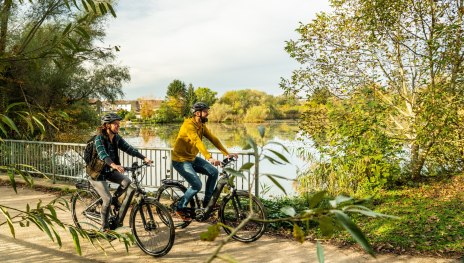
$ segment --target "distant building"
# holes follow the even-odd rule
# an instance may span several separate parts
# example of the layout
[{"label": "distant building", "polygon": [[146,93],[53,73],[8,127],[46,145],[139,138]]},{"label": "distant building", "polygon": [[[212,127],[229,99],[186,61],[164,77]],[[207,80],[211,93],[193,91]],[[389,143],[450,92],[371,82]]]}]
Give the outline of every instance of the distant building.
[{"label": "distant building", "polygon": [[135,112],[137,117],[140,118],[140,111],[143,105],[151,110],[155,112],[160,108],[163,101],[162,99],[149,99],[127,100],[118,100],[113,103],[109,101],[101,101],[98,99],[89,99],[89,103],[96,111],[99,114],[111,112],[116,112],[121,109],[130,112]]}]

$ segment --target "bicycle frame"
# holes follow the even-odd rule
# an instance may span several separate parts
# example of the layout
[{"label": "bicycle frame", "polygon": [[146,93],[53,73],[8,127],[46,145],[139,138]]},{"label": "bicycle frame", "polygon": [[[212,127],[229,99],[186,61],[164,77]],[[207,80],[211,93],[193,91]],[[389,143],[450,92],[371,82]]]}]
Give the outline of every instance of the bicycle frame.
[{"label": "bicycle frame", "polygon": [[[113,230],[119,227],[123,226],[124,220],[130,207],[131,203],[134,198],[135,194],[142,194],[143,198],[145,195],[145,193],[139,184],[136,177],[135,170],[131,170],[132,172],[132,176],[133,181],[128,187],[126,191],[126,195],[123,201],[119,210],[114,214],[109,216],[110,224],[110,228]],[[100,214],[95,215],[89,211],[85,211],[86,216],[93,220],[95,222],[100,222],[101,218]],[[80,183],[80,187],[85,188],[91,189],[98,197],[98,194],[90,183],[85,184]],[[89,208],[102,200],[100,196],[96,201],[87,206]],[[126,167],[126,169],[130,169],[130,167]],[[143,202],[141,199],[139,202]],[[142,219],[145,221],[145,218]]]},{"label": "bicycle frame", "polygon": [[[230,178],[228,173],[224,171],[220,173],[221,177],[218,181],[212,195],[211,199],[205,209],[201,209],[201,204],[198,198],[196,198],[196,194],[193,199],[195,204],[194,211],[191,211],[194,213],[193,216],[197,221],[204,221],[208,219],[212,214],[214,205],[216,204],[225,186],[228,185],[232,192],[228,195],[234,195],[236,191],[235,186],[229,182],[229,178]],[[182,183],[183,181],[176,180],[170,179],[166,179],[162,181],[164,185],[176,186],[180,188],[186,188]]]}]

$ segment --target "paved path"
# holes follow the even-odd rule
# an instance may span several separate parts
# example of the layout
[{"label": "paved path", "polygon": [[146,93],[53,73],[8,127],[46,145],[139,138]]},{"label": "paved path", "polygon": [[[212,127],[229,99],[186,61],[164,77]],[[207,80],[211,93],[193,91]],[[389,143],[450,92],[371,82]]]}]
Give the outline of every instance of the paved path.
[{"label": "paved path", "polygon": [[[107,256],[100,250],[93,247],[87,242],[83,241],[82,248],[83,255],[79,256],[74,249],[70,235],[64,231],[60,231],[64,246],[60,249],[57,244],[50,241],[48,237],[34,226],[23,228],[16,226],[16,239],[12,237],[7,225],[0,226],[0,262],[119,262],[205,262],[208,257],[217,246],[219,240],[212,242],[204,242],[199,240],[199,233],[206,230],[208,224],[194,223],[187,228],[176,231],[176,240],[173,248],[167,255],[161,258],[154,258],[145,254],[135,245],[129,249],[129,254],[126,253],[123,244],[113,241],[114,250],[105,242],[103,246],[107,252]],[[292,241],[264,235],[259,241],[246,244],[234,241],[224,247],[223,252],[233,257],[240,262],[283,262],[287,263],[310,262],[317,262],[315,245],[309,242],[302,244]],[[375,259],[364,253],[338,248],[328,245],[324,245],[326,262],[413,262],[422,263],[459,262],[455,260],[435,258],[387,255],[379,255]],[[25,188],[19,188],[17,195],[9,186],[0,186],[0,204],[18,208],[25,208],[27,203],[34,206],[40,198],[43,202],[52,200],[55,196]],[[62,221],[70,223],[72,220],[69,212],[59,212],[59,217]],[[4,222],[4,217],[0,214],[0,222]],[[223,262],[218,259],[213,262]],[[223,232],[220,237],[224,238]]]}]

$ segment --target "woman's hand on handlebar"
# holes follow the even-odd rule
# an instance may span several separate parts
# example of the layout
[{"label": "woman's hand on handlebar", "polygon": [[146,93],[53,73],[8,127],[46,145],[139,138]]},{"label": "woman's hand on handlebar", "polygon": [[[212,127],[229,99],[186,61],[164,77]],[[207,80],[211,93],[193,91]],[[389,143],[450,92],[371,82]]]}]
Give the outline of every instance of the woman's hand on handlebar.
[{"label": "woman's hand on handlebar", "polygon": [[148,165],[149,165],[153,164],[153,160],[152,160],[147,157],[144,158],[144,163]]},{"label": "woman's hand on handlebar", "polygon": [[121,173],[124,173],[125,170],[123,166],[115,164],[116,163],[113,163],[109,166],[112,168],[116,170]]}]

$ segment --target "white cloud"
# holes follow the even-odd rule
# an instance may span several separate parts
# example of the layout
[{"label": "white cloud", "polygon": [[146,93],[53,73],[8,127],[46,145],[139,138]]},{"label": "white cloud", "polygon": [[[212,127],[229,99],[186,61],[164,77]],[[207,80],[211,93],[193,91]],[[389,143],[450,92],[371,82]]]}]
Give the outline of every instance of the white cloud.
[{"label": "white cloud", "polygon": [[116,8],[118,18],[110,20],[105,45],[121,45],[119,56],[121,64],[129,66],[132,80],[124,89],[127,98],[133,99],[142,96],[164,97],[167,85],[174,79],[179,79],[196,87],[205,86],[217,91],[221,96],[226,90],[252,88],[259,89],[272,94],[283,93],[278,87],[280,77],[289,76],[292,69],[296,69],[296,64],[284,50],[285,41],[298,36],[294,31],[300,22],[306,23],[313,19],[317,12],[329,10],[328,1],[292,0],[237,0],[233,1],[219,0],[161,0],[157,1],[141,0],[135,1],[121,0]]}]

